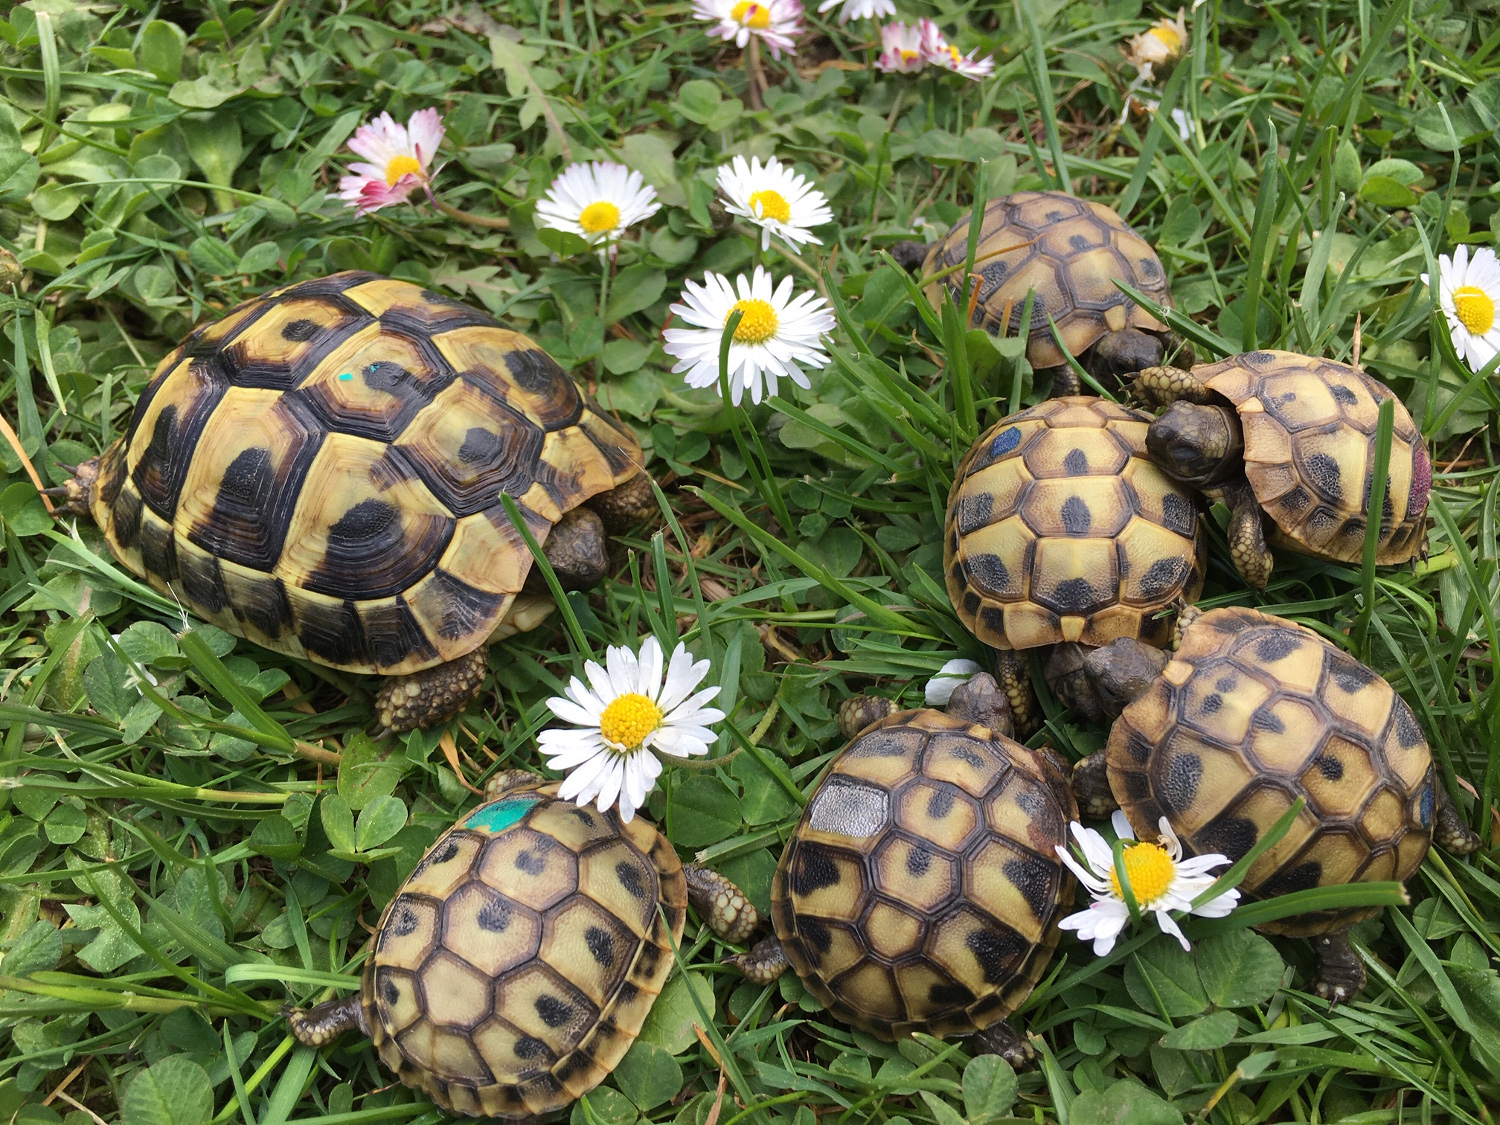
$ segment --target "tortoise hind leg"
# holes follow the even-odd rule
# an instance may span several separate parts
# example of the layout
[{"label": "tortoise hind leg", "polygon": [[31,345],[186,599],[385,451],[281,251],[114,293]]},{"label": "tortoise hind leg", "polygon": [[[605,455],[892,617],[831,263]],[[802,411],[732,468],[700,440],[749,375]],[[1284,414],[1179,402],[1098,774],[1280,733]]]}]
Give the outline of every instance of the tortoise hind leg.
[{"label": "tortoise hind leg", "polygon": [[1074,767],[1072,773],[1072,789],[1082,815],[1090,819],[1103,819],[1111,815],[1119,806],[1109,785],[1105,751],[1100,750],[1079,761]]},{"label": "tortoise hind leg", "polygon": [[375,711],[382,735],[429,727],[445,722],[457,714],[479,694],[487,668],[486,649],[482,646],[472,652],[449,662],[411,674],[387,678],[380,686],[375,699]]},{"label": "tortoise hind leg", "polygon": [[356,993],[346,997],[325,1002],[310,1009],[291,1009],[286,1012],[289,1030],[295,1039],[303,1045],[320,1048],[330,1043],[345,1031],[357,1029],[365,1035],[369,1035],[360,995]]},{"label": "tortoise hind leg", "polygon": [[1264,590],[1269,580],[1274,564],[1274,558],[1266,542],[1262,512],[1248,483],[1242,482],[1225,489],[1225,499],[1231,508],[1231,517],[1227,533],[1232,561],[1238,573],[1256,590]]},{"label": "tortoise hind leg", "polygon": [[610,490],[595,496],[586,503],[602,518],[606,530],[611,534],[617,534],[659,512],[650,477],[642,472]]},{"label": "tortoise hind leg", "polygon": [[737,967],[747,979],[755,983],[764,984],[775,981],[790,965],[780,941],[774,937],[768,937],[758,942],[746,953],[726,958],[725,963]]},{"label": "tortoise hind leg", "polygon": [[1026,1036],[1018,1032],[1002,1020],[974,1034],[971,1040],[977,1054],[995,1054],[1000,1056],[1016,1070],[1024,1069],[1034,1062],[1036,1053]]},{"label": "tortoise hind leg", "polygon": [[695,910],[717,935],[728,942],[739,944],[747,940],[760,924],[760,917],[757,909],[734,883],[718,872],[697,864],[687,864],[682,869],[687,883],[688,897]]},{"label": "tortoise hind leg", "polygon": [[1462,818],[1445,787],[1434,778],[1435,802],[1433,829],[1433,839],[1444,850],[1456,855],[1469,855],[1482,845],[1482,838]]},{"label": "tortoise hind leg", "polygon": [[1360,994],[1366,983],[1366,970],[1351,946],[1347,929],[1315,936],[1312,941],[1318,964],[1314,984],[1314,991],[1332,1006],[1351,1000]]},{"label": "tortoise hind leg", "polygon": [[1028,669],[1025,656],[1013,649],[996,649],[996,677],[1010,707],[1012,722],[1018,737],[1027,737],[1041,725],[1039,707],[1030,685]]}]

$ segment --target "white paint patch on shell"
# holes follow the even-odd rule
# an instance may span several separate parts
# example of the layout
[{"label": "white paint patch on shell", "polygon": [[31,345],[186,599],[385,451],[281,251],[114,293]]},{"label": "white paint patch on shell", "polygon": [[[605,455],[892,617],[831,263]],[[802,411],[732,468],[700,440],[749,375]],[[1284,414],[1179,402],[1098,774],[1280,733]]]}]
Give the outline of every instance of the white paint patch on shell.
[{"label": "white paint patch on shell", "polygon": [[886,791],[836,777],[826,784],[812,802],[809,813],[808,826],[813,830],[844,835],[856,839],[864,839],[880,831],[887,825],[889,817],[889,799]]}]

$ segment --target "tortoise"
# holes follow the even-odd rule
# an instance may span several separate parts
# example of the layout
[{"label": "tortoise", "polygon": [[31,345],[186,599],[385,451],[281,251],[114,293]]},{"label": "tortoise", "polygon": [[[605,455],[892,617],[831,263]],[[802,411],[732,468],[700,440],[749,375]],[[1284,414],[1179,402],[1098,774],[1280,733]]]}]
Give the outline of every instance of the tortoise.
[{"label": "tortoise", "polygon": [[[886,1041],[920,1031],[939,1036],[970,1035],[978,1048],[1022,1065],[1032,1053],[1024,1039],[1004,1022],[1038,982],[1059,940],[1058,923],[1072,899],[1073,881],[1056,852],[1077,812],[1062,763],[1045,750],[1035,752],[1010,739],[1008,706],[993,677],[984,672],[954,691],[946,713],[926,708],[888,714],[869,724],[835,759],[809,802],[772,878],[771,918],[774,934],[728,960],[754,982],[771,982],[789,966],[834,1016]],[[727,940],[740,943],[753,935],[761,916],[731,882],[709,868],[687,867],[688,899],[702,915],[734,913],[738,924]]]},{"label": "tortoise", "polygon": [[[648,823],[558,799],[559,784],[520,770],[507,770],[486,785],[486,802],[439,836],[381,915],[358,994],[288,1013],[289,1029],[300,1043],[321,1048],[352,1028],[370,1037],[382,1062],[405,1084],[424,1092],[442,1108],[474,1116],[525,1118],[560,1108],[599,1085],[629,1049],[673,966],[684,925],[687,895],[682,866],[672,846]],[[712,909],[703,915],[720,933],[732,930],[734,920]]]},{"label": "tortoise", "polygon": [[[1303,626],[1245,607],[1227,607],[1202,613],[1190,608],[1182,617],[1180,645],[1174,656],[1125,638],[1087,654],[1085,666],[1111,710],[1118,713],[1106,749],[1081,761],[1073,780],[1081,807],[1091,816],[1104,816],[1117,802],[1138,834],[1151,829],[1165,816],[1189,855],[1219,853],[1237,861],[1302,797],[1307,802],[1287,834],[1252,864],[1239,888],[1252,901],[1314,887],[1362,881],[1406,880],[1418,868],[1433,838],[1448,851],[1465,855],[1479,846],[1479,837],[1461,820],[1445,788],[1437,782],[1427,742],[1411,709],[1381,676]],[[1379,908],[1351,908],[1301,914],[1260,926],[1269,933],[1313,938],[1317,956],[1316,991],[1335,1003],[1357,995],[1366,980],[1363,966],[1350,948],[1347,929]]]},{"label": "tortoise", "polygon": [[[1120,279],[1162,307],[1173,307],[1165,272],[1154,250],[1111,208],[1058,191],[1025,191],[987,201],[976,255],[977,303],[970,322],[1000,336],[1018,334],[1029,290],[1035,289],[1026,355],[1032,367],[1052,374],[1055,395],[1079,394],[1080,381],[1051,334],[1049,314],[1069,352],[1098,380],[1123,379],[1147,367],[1161,364],[1169,351],[1192,352],[1159,320],[1113,284]],[[945,290],[957,301],[967,255],[970,219],[959,220],[946,237],[933,243],[903,242],[892,247],[892,256],[909,270],[920,266],[923,277],[960,267],[927,285],[927,298],[938,309]]]},{"label": "tortoise", "polygon": [[[1048,400],[1000,420],[978,439],[960,464],[948,500],[944,537],[944,566],[949,597],[963,625],[997,652],[998,673],[1019,728],[1029,732],[1038,722],[1021,651],[1044,646],[1101,645],[1125,635],[1159,646],[1170,640],[1169,607],[1196,599],[1204,581],[1204,541],[1196,495],[1161,472],[1144,454],[1149,414],[1099,398],[1077,396]],[[1077,651],[1055,646],[1048,662],[1047,679],[1059,696],[1089,716],[1098,716],[1080,675]]]},{"label": "tortoise", "polygon": [[1378,540],[1377,562],[1383,565],[1405,563],[1425,553],[1432,463],[1422,438],[1406,408],[1388,387],[1350,365],[1285,351],[1260,350],[1185,370],[1167,367],[1147,368],[1134,380],[1133,393],[1151,407],[1166,406],[1146,437],[1149,455],[1173,478],[1194,486],[1232,509],[1228,536],[1235,569],[1257,590],[1266,587],[1274,563],[1266,539],[1281,546],[1323,559],[1357,563],[1362,559],[1377,450],[1378,408],[1383,401],[1393,401],[1394,423],[1387,488]]},{"label": "tortoise", "polygon": [[209,622],[273,650],[342,670],[387,676],[375,699],[382,728],[401,731],[445,721],[477,695],[486,669],[485,643],[537,625],[551,609],[528,549],[499,498],[510,495],[565,588],[593,586],[607,570],[605,529],[620,529],[656,507],[634,434],[605,418],[546,352],[485,314],[416,285],[360,271],[280,287],[195,330],[161,362],[135,405],[126,433],[103,453],[80,464],[62,490],[68,513],[92,515],[120,563]]}]

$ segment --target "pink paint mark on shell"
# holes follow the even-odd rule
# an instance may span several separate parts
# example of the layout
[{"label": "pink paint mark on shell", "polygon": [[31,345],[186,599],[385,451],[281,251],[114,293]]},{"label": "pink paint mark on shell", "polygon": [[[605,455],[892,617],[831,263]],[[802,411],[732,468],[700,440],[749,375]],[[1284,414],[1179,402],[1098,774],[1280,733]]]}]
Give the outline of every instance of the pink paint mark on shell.
[{"label": "pink paint mark on shell", "polygon": [[1427,450],[1419,438],[1413,452],[1412,476],[1408,504],[1408,517],[1420,515],[1424,511],[1427,504],[1432,481],[1432,463]]}]

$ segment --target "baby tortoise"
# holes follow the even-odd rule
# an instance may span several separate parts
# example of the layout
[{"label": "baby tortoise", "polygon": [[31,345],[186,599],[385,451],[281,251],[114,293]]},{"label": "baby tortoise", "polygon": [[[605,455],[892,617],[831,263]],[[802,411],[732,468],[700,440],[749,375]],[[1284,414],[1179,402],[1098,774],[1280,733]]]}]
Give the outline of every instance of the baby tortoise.
[{"label": "baby tortoise", "polygon": [[1170,606],[1197,598],[1204,580],[1204,541],[1197,497],[1158,469],[1146,456],[1147,414],[1103,399],[1082,396],[1049,400],[999,421],[972,446],[959,466],[948,500],[944,544],[945,577],[951,602],[962,624],[997,652],[998,673],[1019,729],[1029,733],[1041,721],[1029,684],[1024,650],[1053,645],[1046,676],[1055,693],[1086,716],[1098,717],[1072,645],[1099,646],[1123,635],[1163,646],[1171,633]]},{"label": "baby tortoise", "polygon": [[594,586],[607,572],[606,530],[619,530],[656,509],[637,439],[593,408],[570,377],[536,345],[483,313],[416,285],[361,272],[347,272],[274,290],[197,329],[162,361],[135,406],[126,434],[99,456],[80,464],[62,490],[68,512],[93,516],[119,562],[204,620],[268,648],[342,670],[387,676],[375,699],[382,730],[402,731],[444,722],[478,694],[486,670],[485,645],[541,623],[553,607],[500,497],[510,495],[566,589]]},{"label": "baby tortoise", "polygon": [[[1055,853],[1077,811],[1060,761],[1011,741],[1007,703],[993,677],[982,673],[954,691],[946,713],[928,709],[903,711],[875,719],[837,756],[809,803],[775,873],[770,897],[773,933],[730,961],[753,980],[767,983],[789,967],[835,1017],[886,1040],[920,1031],[940,1036],[973,1034],[976,1047],[1022,1066],[1032,1054],[1024,1038],[1004,1022],[1038,982],[1059,940],[1058,922],[1072,900],[1073,880]],[[702,867],[688,867],[688,899],[704,917],[736,915],[738,940],[748,939],[761,921],[755,909],[725,877]]]},{"label": "baby tortoise", "polygon": [[[977,297],[973,323],[996,335],[1018,335],[1029,290],[1034,292],[1026,355],[1032,367],[1052,375],[1054,396],[1078,395],[1081,383],[1051,333],[1049,314],[1068,350],[1094,378],[1109,385],[1162,362],[1169,352],[1178,351],[1189,365],[1192,353],[1167,328],[1113,283],[1120,279],[1165,308],[1173,305],[1164,270],[1154,250],[1110,208],[1058,191],[1025,191],[987,201],[975,261]],[[923,277],[946,273],[927,287],[928,299],[938,309],[945,290],[957,301],[968,251],[969,218],[959,221],[945,238],[933,243],[903,242],[892,247],[893,258],[910,270],[920,266]]]},{"label": "baby tortoise", "polygon": [[1148,368],[1134,381],[1134,394],[1151,407],[1167,406],[1148,432],[1147,447],[1152,459],[1175,479],[1198,488],[1230,507],[1229,543],[1235,568],[1256,590],[1265,588],[1274,564],[1266,536],[1268,516],[1271,542],[1314,557],[1357,564],[1362,558],[1377,451],[1378,410],[1382,401],[1393,401],[1394,423],[1387,490],[1378,537],[1377,563],[1400,564],[1426,553],[1427,500],[1432,482],[1432,464],[1422,438],[1406,408],[1390,389],[1357,369],[1341,363],[1283,351],[1262,350],[1185,370],[1167,367]]},{"label": "baby tortoise", "polygon": [[[407,1085],[422,1091],[442,1108],[474,1116],[525,1118],[560,1108],[598,1086],[628,1050],[671,970],[684,922],[688,891],[676,852],[651,824],[557,799],[558,784],[512,769],[491,780],[483,804],[438,838],[381,916],[359,994],[288,1013],[289,1028],[300,1043],[321,1048],[349,1029],[370,1037],[381,1060]],[[733,917],[709,909],[702,916],[721,934],[736,933]]]},{"label": "baby tortoise", "polygon": [[[1427,743],[1412,711],[1383,678],[1308,629],[1249,608],[1233,607],[1184,614],[1180,647],[1173,656],[1131,640],[1120,640],[1090,653],[1084,661],[1101,697],[1118,716],[1106,748],[1078,764],[1073,778],[1078,800],[1088,816],[1104,816],[1118,803],[1137,833],[1151,832],[1165,815],[1188,855],[1220,852],[1234,861],[1245,855],[1300,796],[1307,802],[1288,833],[1251,866],[1239,888],[1251,901],[1314,887],[1362,881],[1406,880],[1417,870],[1432,840],[1460,856],[1476,850],[1481,840],[1462,820],[1435,774]],[[1267,932],[1312,938],[1318,961],[1315,991],[1336,1004],[1360,993],[1366,972],[1348,943],[1348,928],[1379,908],[1353,908],[1294,916],[1259,927]]]}]

